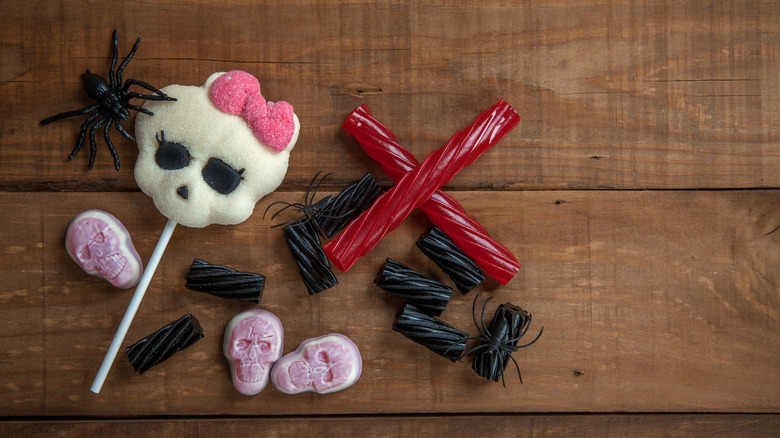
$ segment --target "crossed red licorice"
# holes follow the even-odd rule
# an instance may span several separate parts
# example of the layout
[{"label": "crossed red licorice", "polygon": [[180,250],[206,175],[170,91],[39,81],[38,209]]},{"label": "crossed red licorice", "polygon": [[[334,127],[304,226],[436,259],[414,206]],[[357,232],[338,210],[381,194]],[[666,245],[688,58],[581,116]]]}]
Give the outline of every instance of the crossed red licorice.
[{"label": "crossed red licorice", "polygon": [[386,173],[396,184],[373,203],[371,207],[350,223],[341,234],[323,247],[328,258],[341,270],[346,272],[357,260],[371,251],[386,233],[395,229],[415,208],[422,208],[434,224],[447,234],[457,246],[472,258],[486,274],[505,284],[518,272],[521,266],[508,250],[489,236],[486,230],[468,216],[463,208],[452,198],[441,190],[458,172],[475,161],[481,154],[494,145],[519,123],[519,117],[512,107],[502,100],[478,117],[472,125],[454,135],[446,145],[431,154],[419,165],[413,156],[399,144],[392,132],[374,118],[366,105],[361,105],[349,115],[343,126],[346,131],[356,137],[363,149],[373,158],[379,162]]}]

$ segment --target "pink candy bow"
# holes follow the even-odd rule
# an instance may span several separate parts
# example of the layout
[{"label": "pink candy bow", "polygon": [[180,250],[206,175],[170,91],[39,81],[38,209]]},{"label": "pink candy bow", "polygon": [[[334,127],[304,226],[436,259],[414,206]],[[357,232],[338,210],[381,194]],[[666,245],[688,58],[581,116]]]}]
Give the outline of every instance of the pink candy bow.
[{"label": "pink candy bow", "polygon": [[222,112],[243,117],[256,137],[265,144],[279,152],[283,151],[289,144],[295,132],[295,126],[293,108],[290,104],[284,101],[275,102],[267,102],[260,92],[260,84],[255,77],[245,71],[235,70],[226,73],[216,79],[212,84],[209,92],[210,100]]}]

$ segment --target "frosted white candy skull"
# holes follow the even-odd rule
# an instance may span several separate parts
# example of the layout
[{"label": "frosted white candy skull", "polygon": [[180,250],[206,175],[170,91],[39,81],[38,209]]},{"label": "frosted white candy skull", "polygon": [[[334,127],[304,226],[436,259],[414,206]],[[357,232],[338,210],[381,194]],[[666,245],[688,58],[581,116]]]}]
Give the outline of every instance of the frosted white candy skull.
[{"label": "frosted white candy skull", "polygon": [[105,211],[97,210],[87,210],[74,218],[67,229],[65,243],[67,252],[74,261],[88,274],[100,277],[108,281],[116,287],[127,288],[134,286],[139,280],[142,270],[142,262],[134,247],[128,231],[118,219]]},{"label": "frosted white candy skull", "polygon": [[268,381],[272,364],[278,360],[282,353],[283,341],[283,329],[280,321],[273,313],[263,310],[253,309],[241,313],[232,318],[227,327],[224,340],[223,351],[230,364],[232,377],[234,385],[239,392],[245,395],[254,395],[263,390]]},{"label": "frosted white candy skull", "polygon": [[162,214],[180,224],[198,228],[213,224],[227,225],[241,223],[251,215],[258,200],[276,189],[281,183],[287,171],[289,155],[298,137],[300,125],[291,105],[286,102],[267,102],[261,94],[258,80],[243,70],[212,74],[202,86],[171,85],[163,88],[163,92],[178,101],[147,101],[143,107],[153,112],[154,116],[138,113],[135,130],[139,153],[135,168],[135,179],[142,191],[153,198],[155,205]]},{"label": "frosted white candy skull", "polygon": [[330,334],[304,341],[295,351],[284,356],[275,364],[271,374],[271,379],[277,390],[289,394],[295,394],[310,391],[325,394],[338,391],[347,388],[356,382],[362,373],[362,358],[356,345],[348,338],[339,334]]}]

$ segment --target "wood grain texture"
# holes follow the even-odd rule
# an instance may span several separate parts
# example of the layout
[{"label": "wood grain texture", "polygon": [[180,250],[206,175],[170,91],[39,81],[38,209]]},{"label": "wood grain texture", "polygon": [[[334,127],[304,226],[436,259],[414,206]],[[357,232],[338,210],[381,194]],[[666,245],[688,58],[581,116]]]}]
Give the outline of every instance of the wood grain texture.
[{"label": "wood grain texture", "polygon": [[109,65],[111,30],[119,29],[120,53],[126,53],[137,35],[144,40],[125,77],[137,77],[159,86],[174,83],[200,85],[214,70],[245,69],[260,78],[266,98],[287,100],[295,106],[303,127],[283,190],[302,189],[313,174],[325,167],[340,172],[333,185],[359,177],[366,167],[378,169],[339,127],[349,111],[365,101],[420,160],[484,110],[503,97],[522,115],[521,126],[449,185],[458,189],[593,189],[770,188],[780,186],[780,60],[780,10],[773,1],[685,2],[577,2],[557,0],[544,2],[480,2],[479,6],[457,2],[348,2],[328,5],[318,1],[276,2],[134,2],[63,1],[53,5],[46,2],[2,2],[0,12],[6,19],[0,31],[3,65],[0,69],[0,119],[0,189],[9,190],[137,191],[131,172],[137,150],[128,140],[115,136],[124,171],[114,172],[108,151],[101,143],[95,169],[88,173],[86,150],[66,165],[82,121],[73,119],[42,127],[36,122],[50,115],[88,104],[78,77],[87,69],[103,73]]},{"label": "wood grain texture", "polygon": [[[780,8],[773,0],[459,1],[181,1],[0,1],[0,227],[0,436],[238,435],[380,435],[601,436],[774,436],[778,428],[780,405],[780,255]],[[121,57],[139,36],[143,42],[125,74],[158,85],[200,85],[212,72],[243,69],[259,77],[265,98],[292,102],[303,126],[284,182],[241,226],[177,229],[125,341],[125,347],[190,311],[203,323],[206,338],[143,375],[136,375],[121,353],[99,397],[88,390],[131,295],[83,273],[63,249],[64,230],[75,215],[91,207],[111,211],[127,225],[145,262],[165,222],[133,180],[136,145],[114,133],[122,168],[118,173],[101,138],[94,170],[87,171],[88,150],[68,161],[83,119],[75,118],[40,127],[43,118],[90,104],[79,77],[86,70],[105,75],[111,56],[110,35],[117,28]],[[418,210],[348,273],[335,272],[341,284],[312,298],[306,292],[281,234],[261,213],[274,200],[299,201],[315,172],[337,172],[325,181],[323,192],[336,192],[369,171],[387,188],[391,182],[340,126],[350,111],[364,102],[420,161],[502,97],[522,116],[520,125],[445,187],[490,234],[515,254],[524,267],[506,286],[490,280],[465,297],[457,293],[442,319],[475,335],[471,312],[473,296],[492,297],[488,312],[507,300],[532,312],[531,334],[545,326],[538,344],[516,353],[524,384],[508,369],[506,387],[479,379],[467,362],[453,364],[390,330],[400,303],[371,282],[387,256],[451,283],[413,244],[430,223]],[[336,394],[285,396],[270,387],[256,397],[243,397],[233,389],[221,350],[222,332],[231,316],[252,306],[186,290],[184,276],[194,257],[269,277],[261,306],[278,314],[285,325],[288,352],[307,338],[335,331],[351,336],[364,354],[364,375],[354,387]],[[133,133],[134,115],[124,125]]]},{"label": "wood grain texture", "polygon": [[261,431],[264,436],[304,436],[316,430],[321,437],[365,436],[388,437],[394,436],[417,437],[444,436],[537,437],[575,436],[584,437],[602,437],[606,434],[611,435],[643,437],[692,436],[723,437],[746,436],[757,438],[775,436],[780,423],[777,416],[767,415],[599,415],[593,416],[571,415],[479,415],[462,416],[426,416],[310,418],[271,418],[253,419],[241,418],[178,420],[174,421],[148,420],[115,421],[109,424],[95,420],[27,422],[0,422],[0,433],[9,438],[43,436],[47,437],[98,436],[110,434],[145,436],[186,436],[213,437],[254,435]]},{"label": "wood grain texture", "polygon": [[[456,193],[458,200],[525,263],[518,276],[505,286],[488,282],[467,296],[456,296],[441,317],[456,327],[475,334],[470,310],[477,291],[495,299],[488,308],[509,300],[534,314],[530,334],[545,328],[539,343],[516,354],[525,383],[520,385],[512,369],[506,374],[507,388],[478,378],[467,362],[453,364],[390,330],[400,302],[371,283],[386,257],[393,257],[446,283],[450,282],[413,244],[429,225],[423,216],[414,214],[348,273],[337,273],[340,285],[312,297],[307,294],[280,233],[256,214],[240,226],[177,229],[123,346],[127,346],[186,313],[193,313],[202,323],[206,338],[143,375],[136,375],[123,356],[118,358],[99,397],[88,389],[131,294],[114,289],[102,280],[86,276],[64,251],[62,243],[68,222],[80,211],[100,205],[126,224],[143,259],[147,259],[165,221],[141,193],[1,194],[3,223],[13,223],[32,245],[20,247],[15,236],[7,233],[0,242],[4,274],[19,284],[3,297],[0,324],[0,386],[8,389],[0,397],[6,416],[257,415],[447,412],[776,412],[780,407],[780,383],[776,370],[780,338],[777,257],[780,194],[773,191],[593,192],[544,192]],[[250,399],[233,390],[221,351],[222,333],[231,316],[253,306],[186,290],[184,277],[193,257],[268,276],[261,307],[277,314],[284,324],[287,352],[309,337],[337,331],[351,337],[360,348],[364,360],[363,375],[354,388],[323,397],[311,393],[287,397],[271,388]],[[262,210],[267,203],[303,193],[273,194],[257,206]],[[491,207],[496,204],[517,206],[501,210]]]}]

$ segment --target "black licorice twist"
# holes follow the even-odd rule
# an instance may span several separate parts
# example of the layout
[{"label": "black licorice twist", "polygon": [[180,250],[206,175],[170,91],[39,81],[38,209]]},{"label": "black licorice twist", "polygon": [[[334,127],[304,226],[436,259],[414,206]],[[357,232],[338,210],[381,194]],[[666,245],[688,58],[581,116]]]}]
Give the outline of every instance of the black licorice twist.
[{"label": "black licorice twist", "polygon": [[328,214],[315,216],[314,220],[325,237],[331,238],[346,227],[347,225],[365,210],[370,207],[375,200],[384,192],[370,173],[366,173],[359,181],[350,185],[340,193],[328,204],[327,208]]},{"label": "black licorice twist", "polygon": [[314,295],[338,284],[338,281],[330,268],[330,263],[325,254],[318,235],[311,221],[303,221],[284,226],[283,231],[290,251],[298,267],[300,274],[309,294]]},{"label": "black licorice twist", "polygon": [[454,243],[442,230],[434,226],[419,238],[416,244],[419,249],[439,266],[442,271],[451,278],[460,292],[465,295],[485,279],[486,275],[474,262],[474,261],[459,248]]},{"label": "black licorice twist", "polygon": [[388,258],[383,265],[374,281],[375,284],[391,294],[399,297],[410,303],[423,312],[433,316],[440,316],[449,302],[452,294],[453,289],[395,260]]},{"label": "black licorice twist", "polygon": [[460,359],[465,349],[468,334],[451,326],[445,322],[422,312],[411,304],[407,304],[402,307],[399,315],[393,326],[393,330],[402,334],[409,339],[454,362]]},{"label": "black licorice twist", "polygon": [[202,328],[196,318],[189,313],[179,319],[163,327],[154,333],[127,347],[126,352],[131,364],[138,373],[142,374],[154,366],[166,360],[176,353],[190,346],[204,336]]},{"label": "black licorice twist", "polygon": [[194,291],[203,292],[219,297],[244,302],[259,304],[261,300],[266,277],[260,274],[238,271],[228,267],[212,264],[196,258],[190,266],[186,279],[185,287]]},{"label": "black licorice twist", "polygon": [[475,307],[478,294],[474,300],[472,311],[474,323],[482,336],[468,338],[479,340],[483,342],[470,350],[462,354],[461,358],[476,351],[472,368],[479,375],[488,380],[497,381],[500,376],[503,383],[506,387],[503,375],[510,358],[515,365],[521,384],[522,378],[519,366],[511,354],[519,349],[527,347],[535,343],[543,333],[543,326],[535,339],[526,344],[518,346],[518,342],[526,333],[531,323],[531,314],[521,308],[510,303],[505,303],[497,308],[489,327],[485,327],[484,316],[485,310],[492,297],[487,299],[483,306],[481,314],[481,326],[477,323]]}]

